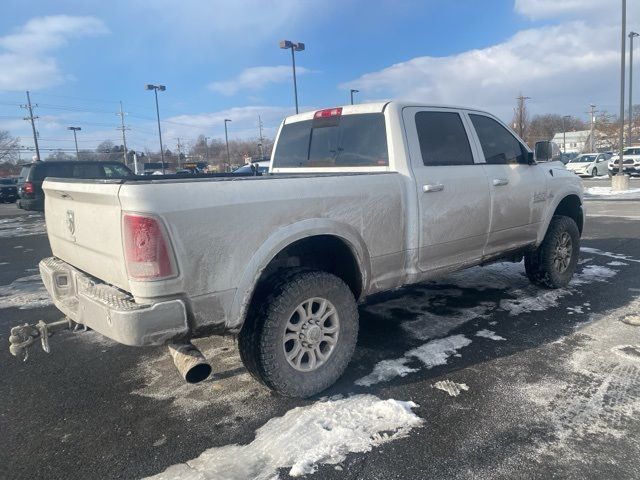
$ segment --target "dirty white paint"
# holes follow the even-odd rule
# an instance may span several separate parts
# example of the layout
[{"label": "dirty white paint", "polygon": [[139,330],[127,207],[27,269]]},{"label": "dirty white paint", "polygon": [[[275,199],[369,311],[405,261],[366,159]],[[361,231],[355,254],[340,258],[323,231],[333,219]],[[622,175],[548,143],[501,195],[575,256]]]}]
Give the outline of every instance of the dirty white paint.
[{"label": "dirty white paint", "polygon": [[457,383],[449,380],[440,381],[436,382],[433,386],[435,388],[443,391],[447,393],[453,397],[457,397],[463,391],[468,391],[469,387],[463,383]]},{"label": "dirty white paint", "polygon": [[421,425],[424,421],[411,410],[418,406],[412,402],[381,399],[372,395],[358,395],[347,398],[317,402],[307,406],[294,408],[281,417],[273,418],[256,431],[255,439],[248,445],[230,445],[208,449],[197,458],[171,467],[159,474],[149,478],[157,480],[211,480],[215,479],[236,480],[264,480],[278,478],[278,469],[287,467],[289,475],[295,477],[314,473],[320,464],[338,464],[343,461],[348,453],[361,453],[370,451],[375,447],[407,435],[410,430]]},{"label": "dirty white paint", "polygon": [[16,279],[9,285],[0,286],[0,309],[9,308],[29,309],[47,306],[53,304],[42,282],[39,274]]},{"label": "dirty white paint", "polygon": [[[373,371],[369,374],[355,381],[355,384],[362,386],[370,386],[376,383],[387,381],[399,376],[403,377],[409,373],[417,371],[421,368],[431,369],[435,366],[446,364],[449,357],[459,352],[457,351],[471,344],[471,340],[460,334],[438,339],[432,340],[416,348],[409,350],[400,358],[388,360],[384,360],[376,364]],[[417,365],[415,368],[408,366],[413,363]]]},{"label": "dirty white paint", "polygon": [[491,340],[498,341],[504,341],[507,339],[503,337],[498,335],[493,331],[487,329],[483,329],[478,331],[475,335],[478,337],[486,338]]}]

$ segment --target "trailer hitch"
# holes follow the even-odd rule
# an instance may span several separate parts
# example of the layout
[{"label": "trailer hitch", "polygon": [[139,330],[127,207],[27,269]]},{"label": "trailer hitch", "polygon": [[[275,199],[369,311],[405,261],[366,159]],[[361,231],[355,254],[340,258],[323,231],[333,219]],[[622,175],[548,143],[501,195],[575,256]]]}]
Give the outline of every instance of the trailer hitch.
[{"label": "trailer hitch", "polygon": [[41,342],[42,348],[46,353],[50,353],[49,339],[55,332],[68,329],[72,330],[76,330],[79,325],[70,319],[66,318],[55,322],[47,323],[41,320],[33,325],[26,324],[18,326],[12,328],[9,339],[10,345],[10,353],[17,357],[21,357],[24,362],[28,359],[28,350],[39,338]]}]

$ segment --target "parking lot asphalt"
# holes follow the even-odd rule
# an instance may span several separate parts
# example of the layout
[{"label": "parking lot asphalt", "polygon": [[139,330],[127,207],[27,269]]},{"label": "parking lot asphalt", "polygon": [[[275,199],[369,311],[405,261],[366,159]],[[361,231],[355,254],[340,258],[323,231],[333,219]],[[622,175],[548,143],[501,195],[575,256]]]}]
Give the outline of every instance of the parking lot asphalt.
[{"label": "parking lot asphalt", "polygon": [[[214,463],[220,447],[252,444],[257,430],[298,407],[306,409],[330,399],[368,394],[387,399],[416,402],[412,410],[423,423],[388,442],[382,437],[371,447],[345,451],[337,465],[318,462],[309,478],[390,479],[442,479],[547,478],[632,479],[640,475],[640,328],[622,322],[640,314],[640,200],[612,201],[590,200],[579,269],[569,288],[553,292],[528,285],[521,264],[502,263],[473,269],[439,280],[372,297],[360,307],[361,329],[355,356],[344,377],[319,398],[295,400],[278,397],[255,382],[241,366],[234,338],[211,338],[196,342],[213,363],[214,378],[194,386],[182,383],[165,348],[132,348],[119,345],[92,332],[63,332],[52,337],[50,355],[34,347],[26,363],[8,354],[9,328],[20,323],[58,320],[62,315],[50,305],[36,275],[38,261],[50,253],[41,216],[18,211],[12,204],[0,206],[0,477],[11,479],[135,479],[157,474],[208,453]],[[415,352],[443,339],[465,339],[447,353],[444,362],[424,363]],[[220,477],[194,473],[190,478],[245,478],[236,469]],[[282,460],[276,473],[287,479],[291,465]],[[433,386],[442,381],[458,386],[447,392]],[[390,364],[408,367],[392,371],[381,368]]]}]

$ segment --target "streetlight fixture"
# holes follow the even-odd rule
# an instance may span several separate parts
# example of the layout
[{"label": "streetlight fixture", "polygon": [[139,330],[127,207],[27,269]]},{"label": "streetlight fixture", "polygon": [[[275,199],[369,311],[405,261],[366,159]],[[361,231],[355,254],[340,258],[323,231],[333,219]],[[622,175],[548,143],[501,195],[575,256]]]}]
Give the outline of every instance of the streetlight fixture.
[{"label": "streetlight fixture", "polygon": [[293,73],[294,93],[296,114],[299,113],[298,106],[297,83],[296,79],[295,58],[295,51],[305,51],[305,44],[300,42],[292,42],[288,40],[283,40],[279,42],[280,49],[291,49],[292,63]]},{"label": "streetlight fixture", "polygon": [[359,93],[359,90],[355,89],[350,89],[350,95],[351,105],[355,104],[354,103],[354,93]]},{"label": "streetlight fixture", "polygon": [[158,130],[159,136],[160,146],[161,160],[162,170],[163,176],[165,173],[165,169],[164,156],[163,145],[162,141],[160,119],[159,112],[158,97],[158,93],[157,95],[158,90],[162,91],[166,91],[166,86],[160,85],[146,84],[145,87],[146,90],[153,90],[155,94],[155,98],[157,117]]},{"label": "streetlight fixture", "polygon": [[562,118],[563,139],[563,154],[567,155],[566,154],[566,134],[565,119],[567,118],[571,118],[571,116],[569,115],[564,115]]},{"label": "streetlight fixture", "polygon": [[71,126],[70,126],[66,129],[73,131],[75,145],[77,162],[78,160],[79,162],[79,153],[77,139],[77,131],[81,131],[81,127]]},{"label": "streetlight fixture", "polygon": [[230,158],[229,147],[228,136],[227,123],[233,121],[229,119],[224,119],[225,134],[225,138],[227,155],[227,163],[230,168]]},{"label": "streetlight fixture", "polygon": [[628,144],[632,145],[633,119],[632,89],[633,85],[633,43],[634,37],[640,36],[638,33],[631,31],[628,35],[630,42],[630,51],[629,60],[630,64],[629,69],[629,114],[628,137]]}]

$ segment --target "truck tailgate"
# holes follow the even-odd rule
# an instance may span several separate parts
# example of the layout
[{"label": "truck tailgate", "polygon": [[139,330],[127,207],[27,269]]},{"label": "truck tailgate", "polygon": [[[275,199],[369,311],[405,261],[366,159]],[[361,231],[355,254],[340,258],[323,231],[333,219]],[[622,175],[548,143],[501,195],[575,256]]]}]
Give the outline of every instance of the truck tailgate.
[{"label": "truck tailgate", "polygon": [[124,257],[121,233],[121,210],[118,195],[121,186],[120,182],[88,181],[69,181],[52,179],[44,181],[43,188],[45,195],[45,218],[48,235],[53,255],[75,267],[106,282],[128,291],[129,286]]}]

